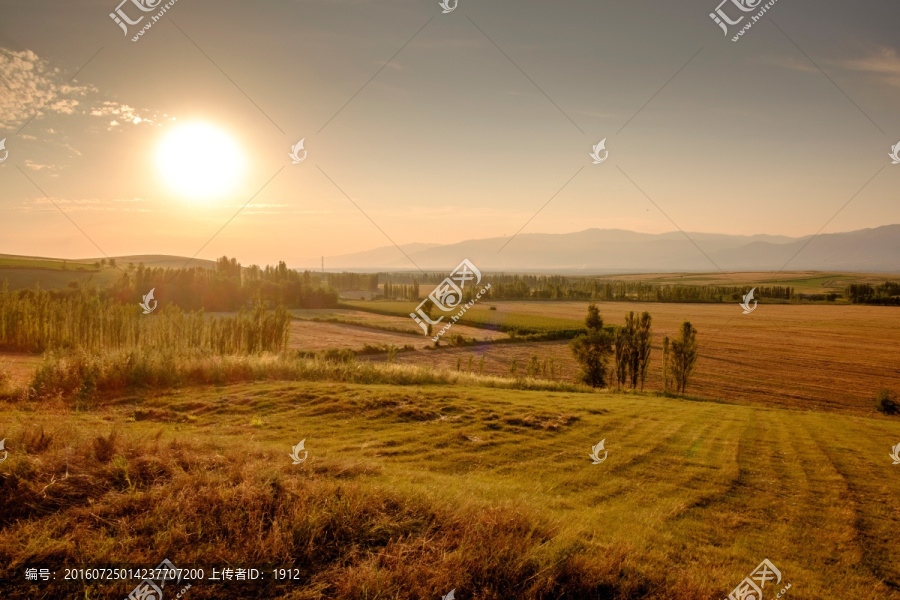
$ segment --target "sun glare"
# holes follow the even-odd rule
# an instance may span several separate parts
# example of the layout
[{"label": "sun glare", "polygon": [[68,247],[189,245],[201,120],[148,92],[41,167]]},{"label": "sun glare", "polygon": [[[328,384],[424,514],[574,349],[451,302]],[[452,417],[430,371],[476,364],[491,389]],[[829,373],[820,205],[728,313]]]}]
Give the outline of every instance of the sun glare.
[{"label": "sun glare", "polygon": [[240,176],[244,162],[242,153],[238,145],[225,131],[207,123],[192,123],[178,126],[166,135],[160,143],[157,152],[157,162],[163,178],[170,189],[179,195],[194,199],[207,199],[221,196],[230,191]]}]

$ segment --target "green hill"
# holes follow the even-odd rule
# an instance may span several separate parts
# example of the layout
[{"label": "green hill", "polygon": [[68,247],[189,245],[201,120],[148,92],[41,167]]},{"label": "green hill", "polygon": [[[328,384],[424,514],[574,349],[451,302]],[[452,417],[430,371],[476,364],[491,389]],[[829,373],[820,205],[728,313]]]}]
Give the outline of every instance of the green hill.
[{"label": "green hill", "polygon": [[115,257],[117,268],[107,264],[101,265],[101,258],[94,258],[73,260],[0,254],[0,285],[4,281],[8,282],[10,289],[34,288],[37,284],[43,289],[64,289],[74,282],[105,287],[121,275],[121,268],[125,268],[130,264],[144,263],[147,267],[180,268],[186,264],[190,267],[215,268],[215,261],[197,259],[191,260],[187,257],[160,255],[139,255]]},{"label": "green hill", "polygon": [[[178,566],[253,566],[295,569],[293,581],[256,584],[203,585],[190,588],[191,598],[251,597],[258,598],[439,598],[455,587],[457,599],[640,598],[694,600],[725,597],[766,558],[782,572],[783,581],[764,590],[769,599],[790,582],[787,598],[802,600],[836,597],[900,599],[900,562],[896,550],[900,466],[892,466],[887,453],[900,439],[898,421],[630,395],[523,391],[451,386],[404,386],[272,381],[161,392],[126,392],[108,400],[79,401],[77,412],[56,401],[8,406],[0,420],[10,455],[0,471],[0,571],[10,594],[36,589],[20,575],[25,567],[59,563],[156,565],[165,557]],[[137,581],[124,584],[71,583],[71,597],[123,598]],[[604,439],[609,458],[597,465],[588,458],[591,446]],[[287,455],[304,438],[308,459],[296,466]]]}]

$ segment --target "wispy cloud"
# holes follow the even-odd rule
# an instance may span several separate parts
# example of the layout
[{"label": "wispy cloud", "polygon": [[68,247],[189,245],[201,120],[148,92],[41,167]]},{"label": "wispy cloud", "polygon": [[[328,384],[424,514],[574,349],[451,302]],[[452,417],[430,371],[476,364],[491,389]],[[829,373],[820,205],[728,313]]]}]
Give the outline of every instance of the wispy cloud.
[{"label": "wispy cloud", "polygon": [[[857,58],[816,61],[829,72],[829,67],[875,75],[881,83],[895,87],[900,87],[900,53],[894,48],[882,46],[870,51],[867,55]],[[804,58],[793,56],[768,56],[762,59],[765,63],[786,69],[819,75],[820,70]]]},{"label": "wispy cloud", "polygon": [[96,198],[74,199],[60,199],[36,198],[29,203],[18,207],[21,212],[32,212],[55,211],[61,209],[67,213],[71,212],[98,211],[150,212],[149,208],[145,207],[145,203],[152,202],[148,198],[129,198],[104,199]]},{"label": "wispy cloud", "polygon": [[[140,110],[128,105],[102,98],[102,94],[95,86],[78,84],[76,80],[71,83],[65,83],[66,77],[59,68],[53,67],[49,61],[40,57],[31,50],[16,51],[0,48],[0,79],[6,89],[4,94],[0,94],[0,128],[13,128],[36,116],[61,115],[85,115],[107,119],[107,128],[112,129],[124,125],[159,125],[159,115]],[[163,114],[164,120],[175,120]]]},{"label": "wispy cloud", "polygon": [[846,69],[874,74],[885,84],[895,87],[900,87],[900,55],[896,49],[888,47],[882,47],[865,57],[841,61],[837,64]]},{"label": "wispy cloud", "polygon": [[88,94],[97,90],[93,87],[75,84],[66,84],[60,70],[51,66],[49,62],[41,58],[31,50],[17,51],[0,48],[0,79],[4,80],[5,92],[0,98],[0,126],[10,128],[30,118],[37,113],[72,114],[80,104],[79,98],[84,98]]}]

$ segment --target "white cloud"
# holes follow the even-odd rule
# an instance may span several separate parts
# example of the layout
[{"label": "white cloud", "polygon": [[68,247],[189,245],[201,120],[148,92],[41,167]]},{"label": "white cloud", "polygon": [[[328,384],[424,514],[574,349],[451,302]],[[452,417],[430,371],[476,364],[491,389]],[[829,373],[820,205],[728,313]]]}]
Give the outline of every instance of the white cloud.
[{"label": "white cloud", "polygon": [[40,57],[31,50],[16,51],[0,48],[0,78],[6,85],[5,93],[0,95],[0,128],[15,128],[35,116],[62,115],[86,115],[108,119],[107,130],[122,124],[153,126],[159,120],[157,115],[122,103],[100,98],[100,91],[94,86],[65,81],[65,77],[59,68],[52,67],[49,61]]},{"label": "white cloud", "polygon": [[0,48],[0,79],[4,80],[6,89],[4,94],[0,96],[0,127],[11,127],[24,122],[36,114],[56,113],[61,114],[73,114],[79,105],[79,99],[97,90],[93,87],[65,83],[59,69],[51,67],[48,62],[29,50],[18,52]]}]

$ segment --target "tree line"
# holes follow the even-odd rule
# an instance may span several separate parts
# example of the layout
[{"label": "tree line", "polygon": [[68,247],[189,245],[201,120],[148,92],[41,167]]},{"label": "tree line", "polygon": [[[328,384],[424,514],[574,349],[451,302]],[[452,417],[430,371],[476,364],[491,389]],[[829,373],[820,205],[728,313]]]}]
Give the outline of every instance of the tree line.
[{"label": "tree line", "polygon": [[108,290],[109,295],[122,303],[137,303],[153,288],[155,300],[163,304],[175,304],[186,310],[229,311],[260,304],[272,307],[282,305],[291,308],[320,308],[337,306],[338,292],[322,284],[310,271],[300,272],[288,268],[284,262],[262,268],[256,265],[244,267],[234,259],[223,256],[217,260],[215,269],[202,267],[184,268],[149,268],[141,264],[127,268]]},{"label": "tree line", "polygon": [[378,291],[379,281],[379,274],[365,274],[349,272],[342,272],[340,273],[325,273],[325,280],[328,286],[339,291],[354,291],[363,290],[373,292]]},{"label": "tree line", "polygon": [[850,284],[846,289],[846,295],[852,304],[900,305],[900,282],[887,281],[883,284],[875,286],[868,284]]},{"label": "tree line", "polygon": [[251,309],[241,308],[236,315],[221,317],[206,315],[202,310],[187,312],[171,303],[146,316],[136,302],[123,303],[112,297],[103,297],[95,290],[80,289],[61,291],[22,290],[11,291],[4,285],[0,293],[0,349],[34,352],[62,349],[82,349],[89,352],[129,349],[157,349],[174,353],[199,349],[217,354],[250,354],[263,351],[278,352],[287,348],[291,316],[282,305],[272,312],[259,305]]},{"label": "tree line", "polygon": [[[652,332],[652,317],[647,311],[637,315],[632,311],[626,315],[624,326],[605,327],[597,305],[590,303],[584,325],[587,331],[571,341],[570,348],[580,368],[577,378],[582,382],[593,387],[608,387],[614,382],[619,390],[630,386],[633,391],[639,387],[643,390],[650,363]],[[664,391],[684,394],[698,357],[697,330],[686,320],[673,340],[666,336],[663,341],[663,373]]]},{"label": "tree line", "polygon": [[[650,283],[631,281],[592,280],[588,278],[571,278],[563,276],[500,275],[491,274],[490,298],[494,300],[569,300],[614,301],[717,303],[739,302],[752,286],[693,285]],[[756,286],[756,297],[761,298],[792,301],[795,291],[791,286]]]},{"label": "tree line", "polygon": [[383,298],[393,300],[402,300],[419,301],[419,283],[415,278],[411,284],[396,284],[389,281],[384,284],[383,289]]}]

